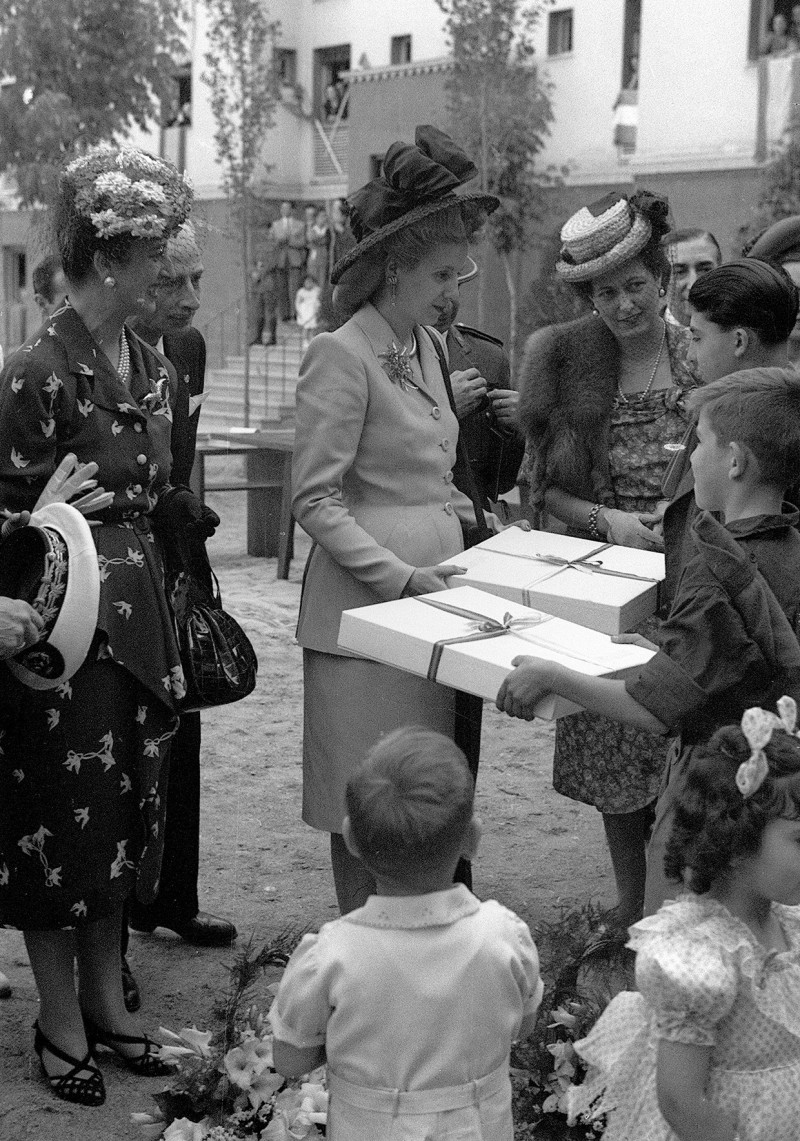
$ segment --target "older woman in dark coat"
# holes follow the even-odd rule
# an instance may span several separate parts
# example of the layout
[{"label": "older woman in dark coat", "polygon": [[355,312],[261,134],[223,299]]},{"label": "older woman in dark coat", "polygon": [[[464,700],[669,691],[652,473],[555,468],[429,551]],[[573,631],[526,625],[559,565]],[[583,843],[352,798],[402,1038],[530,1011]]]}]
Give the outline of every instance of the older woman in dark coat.
[{"label": "older woman in dark coat", "polygon": [[[182,667],[164,591],[159,545],[151,522],[161,514],[169,527],[178,527],[188,518],[187,492],[171,492],[169,375],[161,359],[126,328],[125,318],[151,309],[165,240],[186,219],[192,194],[173,166],[136,150],[104,147],[74,161],[63,173],[54,219],[55,236],[69,288],[68,300],[21,350],[11,355],[0,377],[0,502],[15,510],[29,509],[66,452],[99,465],[98,479],[115,496],[94,531],[101,579],[98,626],[86,661],[66,684],[39,692],[10,679],[12,709],[4,725],[0,829],[0,922],[22,928],[41,999],[34,1046],[55,1095],[92,1106],[105,1100],[103,1080],[94,1058],[95,1043],[107,1044],[134,1071],[145,1076],[164,1072],[155,1047],[124,1008],[119,966],[122,901],[134,890],[142,900],[151,899],[158,888],[166,767],[183,687]],[[74,960],[78,965],[78,993],[74,984]]]}]

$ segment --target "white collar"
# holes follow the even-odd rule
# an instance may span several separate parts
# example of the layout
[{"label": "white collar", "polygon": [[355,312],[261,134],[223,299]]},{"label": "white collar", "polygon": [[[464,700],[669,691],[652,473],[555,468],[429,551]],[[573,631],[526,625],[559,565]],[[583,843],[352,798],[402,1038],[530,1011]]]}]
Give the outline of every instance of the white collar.
[{"label": "white collar", "polygon": [[393,896],[371,895],[362,907],[342,917],[345,921],[365,926],[380,928],[411,929],[446,926],[475,913],[480,908],[480,901],[462,884],[456,884],[449,888],[441,891],[412,896]]}]

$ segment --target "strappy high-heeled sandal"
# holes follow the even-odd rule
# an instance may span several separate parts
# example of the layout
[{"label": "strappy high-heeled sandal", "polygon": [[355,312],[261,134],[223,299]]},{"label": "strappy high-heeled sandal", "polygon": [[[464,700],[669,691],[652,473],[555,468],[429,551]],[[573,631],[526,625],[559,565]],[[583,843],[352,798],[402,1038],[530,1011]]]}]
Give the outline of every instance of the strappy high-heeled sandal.
[{"label": "strappy high-heeled sandal", "polygon": [[[158,1057],[159,1045],[146,1035],[140,1036],[113,1033],[103,1029],[84,1013],[84,1026],[91,1050],[99,1044],[113,1051],[122,1062],[132,1071],[142,1076],[162,1076],[173,1072],[173,1067]],[[143,1052],[132,1057],[124,1053],[118,1046],[143,1046]]]},{"label": "strappy high-heeled sandal", "polygon": [[[34,1049],[39,1058],[41,1067],[53,1093],[63,1100],[87,1106],[100,1106],[105,1102],[106,1093],[102,1075],[94,1061],[91,1044],[85,1057],[81,1060],[72,1057],[55,1045],[41,1030],[37,1020],[34,1024],[35,1035]],[[51,1075],[46,1068],[42,1054],[45,1050],[59,1060],[72,1065],[72,1069],[64,1074]],[[88,1076],[82,1077],[77,1075],[86,1070]]]}]

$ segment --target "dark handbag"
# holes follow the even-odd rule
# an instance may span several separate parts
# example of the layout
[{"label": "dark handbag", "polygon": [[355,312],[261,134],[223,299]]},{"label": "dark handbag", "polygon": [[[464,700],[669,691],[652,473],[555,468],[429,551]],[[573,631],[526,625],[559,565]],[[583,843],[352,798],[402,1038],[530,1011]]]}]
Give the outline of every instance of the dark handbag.
[{"label": "dark handbag", "polygon": [[256,685],[257,659],[253,646],[238,622],[222,608],[218,581],[211,568],[202,541],[173,540],[166,545],[165,559],[168,595],[174,616],[181,661],[185,677],[186,696],[180,703],[180,712],[184,713],[235,702],[249,695]]}]

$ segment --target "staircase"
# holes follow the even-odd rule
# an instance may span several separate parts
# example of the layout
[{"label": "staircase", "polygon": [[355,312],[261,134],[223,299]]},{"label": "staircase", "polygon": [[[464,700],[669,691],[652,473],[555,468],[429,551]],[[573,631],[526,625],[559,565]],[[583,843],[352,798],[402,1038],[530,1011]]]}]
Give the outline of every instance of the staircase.
[{"label": "staircase", "polygon": [[[282,323],[278,329],[276,346],[251,346],[250,351],[249,395],[250,399],[249,426],[253,428],[287,426],[294,419],[295,391],[303,350],[300,330],[293,323]],[[244,426],[244,355],[227,355],[223,367],[208,367],[205,388],[208,394],[200,413],[199,430],[204,433],[225,433],[231,428]]]}]

